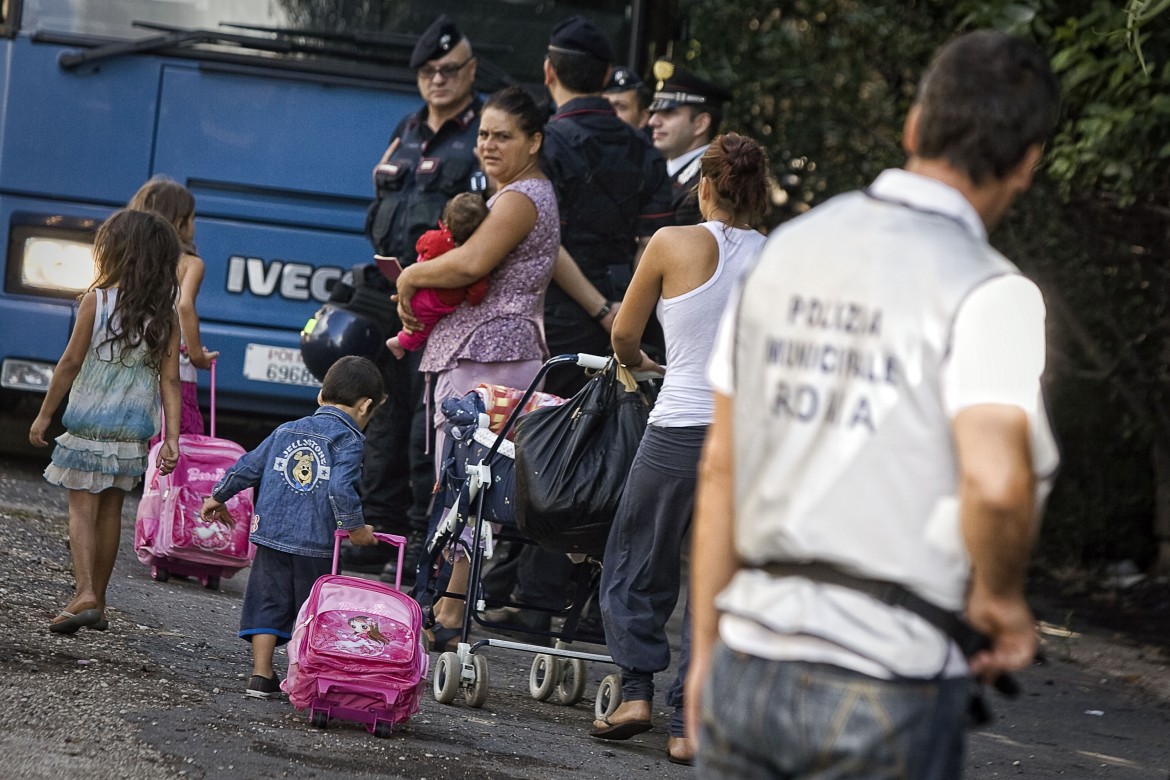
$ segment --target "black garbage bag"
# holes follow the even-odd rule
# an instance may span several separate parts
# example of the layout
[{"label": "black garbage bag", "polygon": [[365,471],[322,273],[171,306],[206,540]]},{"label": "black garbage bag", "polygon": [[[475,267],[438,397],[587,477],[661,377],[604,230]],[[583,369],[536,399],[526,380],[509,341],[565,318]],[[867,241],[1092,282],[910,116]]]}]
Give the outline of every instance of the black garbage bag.
[{"label": "black garbage bag", "polygon": [[597,554],[602,552],[624,488],[625,482],[646,426],[650,405],[629,370],[612,360],[573,397],[563,405],[537,409],[518,419],[516,427],[516,520],[522,533],[552,551]]}]

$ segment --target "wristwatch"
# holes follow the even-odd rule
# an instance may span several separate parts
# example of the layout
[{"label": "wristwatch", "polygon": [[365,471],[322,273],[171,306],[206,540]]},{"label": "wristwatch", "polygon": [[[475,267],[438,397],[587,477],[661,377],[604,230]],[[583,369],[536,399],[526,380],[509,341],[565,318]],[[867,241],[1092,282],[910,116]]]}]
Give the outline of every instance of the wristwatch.
[{"label": "wristwatch", "polygon": [[609,314],[612,309],[613,304],[607,300],[602,305],[595,315],[592,316],[595,321],[601,321],[605,316]]}]

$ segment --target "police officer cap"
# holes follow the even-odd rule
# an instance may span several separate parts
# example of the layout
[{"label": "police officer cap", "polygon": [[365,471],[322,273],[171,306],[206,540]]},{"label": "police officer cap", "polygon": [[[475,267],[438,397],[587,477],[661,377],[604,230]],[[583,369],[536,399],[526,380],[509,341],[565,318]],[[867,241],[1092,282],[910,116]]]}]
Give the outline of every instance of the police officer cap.
[{"label": "police officer cap", "polygon": [[663,58],[655,62],[653,73],[658,80],[656,90],[649,111],[654,112],[675,108],[682,105],[711,106],[718,108],[721,104],[731,99],[731,94],[726,90],[693,74],[677,65],[669,59]]},{"label": "police officer cap", "polygon": [[635,71],[626,66],[616,66],[609,81],[604,88],[602,92],[611,93],[622,92],[632,90],[643,86],[644,82]]},{"label": "police officer cap", "polygon": [[594,24],[582,16],[574,15],[562,21],[553,29],[549,42],[549,49],[564,52],[586,55],[607,63],[612,63],[613,59],[612,49],[606,38]]},{"label": "police officer cap", "polygon": [[428,61],[440,58],[449,53],[464,37],[448,14],[441,14],[419,38],[412,52],[409,64],[410,69],[417,69]]}]

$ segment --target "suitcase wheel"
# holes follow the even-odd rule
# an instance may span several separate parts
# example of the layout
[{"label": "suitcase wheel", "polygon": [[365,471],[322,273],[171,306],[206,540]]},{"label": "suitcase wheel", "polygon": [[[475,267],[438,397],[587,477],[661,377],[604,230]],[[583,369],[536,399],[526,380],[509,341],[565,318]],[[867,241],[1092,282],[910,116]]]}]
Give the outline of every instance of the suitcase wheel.
[{"label": "suitcase wheel", "polygon": [[203,580],[203,584],[206,589],[213,590],[219,590],[221,579],[219,575],[209,575]]},{"label": "suitcase wheel", "polygon": [[323,729],[327,727],[329,721],[329,717],[327,711],[316,709],[312,709],[310,718],[311,723],[314,727]]},{"label": "suitcase wheel", "polygon": [[159,582],[168,582],[170,575],[168,570],[159,566],[152,566],[151,573],[152,578]]},{"label": "suitcase wheel", "polygon": [[391,723],[384,721],[379,721],[375,723],[373,734],[376,738],[388,738],[391,734],[392,728]]}]

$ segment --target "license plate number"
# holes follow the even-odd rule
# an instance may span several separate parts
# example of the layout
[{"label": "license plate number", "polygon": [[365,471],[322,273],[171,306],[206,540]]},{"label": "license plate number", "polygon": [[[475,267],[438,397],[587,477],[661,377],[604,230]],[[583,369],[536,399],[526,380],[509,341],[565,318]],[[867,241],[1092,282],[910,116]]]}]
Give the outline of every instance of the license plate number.
[{"label": "license plate number", "polygon": [[318,381],[305,366],[299,349],[250,343],[246,347],[243,373],[246,378],[257,381],[303,386],[321,386]]}]

